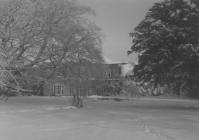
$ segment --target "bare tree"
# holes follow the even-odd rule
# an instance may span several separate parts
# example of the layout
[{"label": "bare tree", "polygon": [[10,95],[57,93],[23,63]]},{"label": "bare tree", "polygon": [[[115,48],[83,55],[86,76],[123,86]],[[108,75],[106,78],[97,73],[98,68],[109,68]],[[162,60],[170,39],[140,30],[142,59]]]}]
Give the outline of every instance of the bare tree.
[{"label": "bare tree", "polygon": [[[67,57],[65,57],[62,70],[64,69],[63,73],[65,77],[70,79],[73,83],[73,85],[76,89],[74,94],[73,95],[73,105],[79,107],[83,107],[83,102],[82,97],[86,95],[84,94],[82,90],[83,86],[85,88],[85,83],[87,84],[86,86],[88,87],[90,82],[92,82],[92,79],[102,77],[102,70],[100,70],[102,67],[101,63],[102,65],[103,60],[101,54],[101,45],[99,29],[96,26],[90,25],[86,28],[81,28],[81,30],[79,30],[79,34],[77,37],[77,41],[75,45],[71,48],[69,48],[69,50],[67,54]],[[94,68],[98,68],[97,70]]]},{"label": "bare tree", "polygon": [[[85,15],[90,14],[94,15],[94,11],[88,7],[80,5],[75,1],[67,0],[9,0],[5,1],[0,1],[0,48],[3,53],[4,51],[4,56],[7,61],[6,67],[11,67],[16,68],[20,71],[32,68],[39,68],[40,66],[44,66],[50,70],[47,77],[48,78],[53,76],[61,66],[72,58],[71,56],[76,56],[76,52],[85,50],[84,57],[86,58],[87,55],[93,55],[93,62],[99,56],[100,52],[100,40],[99,29],[93,24],[89,22]],[[95,47],[99,49],[91,49]]]}]

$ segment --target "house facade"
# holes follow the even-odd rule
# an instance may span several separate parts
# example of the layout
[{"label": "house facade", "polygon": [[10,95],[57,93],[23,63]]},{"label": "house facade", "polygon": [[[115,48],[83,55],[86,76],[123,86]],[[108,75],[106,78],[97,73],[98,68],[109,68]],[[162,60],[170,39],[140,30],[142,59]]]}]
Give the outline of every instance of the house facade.
[{"label": "house facade", "polygon": [[[86,79],[85,77],[80,80],[76,77],[65,78],[61,77],[57,77],[50,80],[45,83],[44,94],[46,96],[70,96],[74,95],[79,87],[77,86],[81,86],[81,94],[84,95],[93,95],[91,94],[106,95],[119,94],[121,90],[122,86],[122,81],[125,77],[124,70],[124,66],[128,64],[126,63],[111,63],[107,64],[99,64],[101,65],[92,64],[92,66],[89,66],[88,72],[90,69],[89,75]],[[88,74],[87,72],[85,75]]]}]

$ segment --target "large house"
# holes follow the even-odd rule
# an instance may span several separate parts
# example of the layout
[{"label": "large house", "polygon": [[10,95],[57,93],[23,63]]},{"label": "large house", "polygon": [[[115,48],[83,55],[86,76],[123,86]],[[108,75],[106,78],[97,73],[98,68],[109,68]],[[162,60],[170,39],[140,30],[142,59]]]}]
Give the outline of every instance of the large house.
[{"label": "large house", "polygon": [[[86,95],[97,94],[103,95],[114,94],[119,92],[121,88],[121,80],[132,74],[133,65],[129,63],[117,62],[106,62],[105,60],[105,63],[99,65],[93,64],[90,66],[91,72],[92,70],[93,76],[92,74],[86,79],[82,79],[81,83],[81,87],[82,93]],[[70,96],[74,94],[76,92],[78,84],[78,78],[72,77],[68,78],[64,78],[60,76],[58,76],[52,80],[46,81],[44,91],[44,95],[49,96]]]}]

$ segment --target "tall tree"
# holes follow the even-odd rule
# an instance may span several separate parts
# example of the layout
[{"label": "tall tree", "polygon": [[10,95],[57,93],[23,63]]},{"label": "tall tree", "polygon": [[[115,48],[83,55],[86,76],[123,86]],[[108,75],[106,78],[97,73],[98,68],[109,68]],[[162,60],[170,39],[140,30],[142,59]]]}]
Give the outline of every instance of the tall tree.
[{"label": "tall tree", "polygon": [[[45,71],[45,79],[53,76],[61,66],[64,63],[70,58],[69,56],[75,52],[78,48],[90,48],[87,54],[92,54],[98,56],[100,55],[100,32],[97,27],[93,24],[89,22],[85,15],[94,14],[94,11],[88,7],[80,5],[75,1],[67,0],[9,0],[5,1],[0,1],[0,49],[4,52],[4,56],[7,61],[7,67],[12,67],[19,70],[23,72],[28,69],[35,68],[40,71]],[[92,51],[93,50],[99,50],[97,51]]]},{"label": "tall tree", "polygon": [[88,89],[90,84],[92,81],[92,79],[96,79],[97,78],[102,77],[103,68],[102,64],[103,60],[101,54],[101,43],[98,32],[99,29],[95,26],[90,26],[89,29],[84,29],[80,31],[81,35],[82,36],[78,36],[78,44],[72,48],[70,48],[67,54],[67,56],[63,61],[62,65],[61,66],[58,70],[66,79],[70,79],[68,81],[72,82],[73,87],[75,87],[75,92],[73,95],[73,105],[78,106],[76,107],[81,107],[83,106],[83,102],[82,97],[85,96],[83,89]]},{"label": "tall tree", "polygon": [[132,38],[132,42],[133,44],[130,51],[128,53],[139,53],[139,61],[134,70],[134,79],[142,83],[146,82],[151,84],[156,88],[158,84],[163,85],[167,85],[176,91],[177,94],[180,94],[180,91],[189,90],[193,85],[198,84],[199,70],[199,4],[197,0],[164,0],[163,2],[159,2],[154,4],[154,5],[147,13],[144,20],[140,22],[140,23],[130,35]]}]

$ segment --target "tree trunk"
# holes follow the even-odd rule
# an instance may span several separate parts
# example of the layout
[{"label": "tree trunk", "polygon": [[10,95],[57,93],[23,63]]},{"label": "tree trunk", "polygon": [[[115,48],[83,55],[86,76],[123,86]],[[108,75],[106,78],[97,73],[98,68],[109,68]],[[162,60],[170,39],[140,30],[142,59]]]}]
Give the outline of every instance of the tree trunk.
[{"label": "tree trunk", "polygon": [[81,108],[83,107],[83,101],[80,95],[75,94],[74,96],[73,94],[73,101],[72,105],[76,107]]},{"label": "tree trunk", "polygon": [[76,90],[73,96],[73,104],[71,105],[78,107],[78,108],[82,108],[83,106],[83,100],[81,96],[81,79],[79,79],[78,82],[78,86],[76,86]]}]

